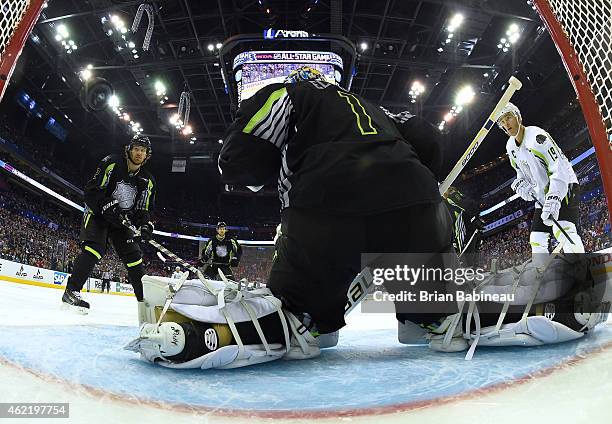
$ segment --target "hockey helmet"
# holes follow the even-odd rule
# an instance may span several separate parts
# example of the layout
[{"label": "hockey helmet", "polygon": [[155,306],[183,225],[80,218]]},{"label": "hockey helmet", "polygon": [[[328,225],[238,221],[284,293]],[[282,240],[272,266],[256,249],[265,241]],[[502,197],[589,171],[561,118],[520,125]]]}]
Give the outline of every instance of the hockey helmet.
[{"label": "hockey helmet", "polygon": [[520,111],[517,106],[510,102],[508,102],[504,108],[502,110],[497,120],[497,125],[501,128],[503,129],[500,123],[501,118],[505,115],[509,113],[510,113],[514,114],[519,122],[520,124],[522,121],[522,119]]},{"label": "hockey helmet", "polygon": [[129,144],[125,148],[126,157],[133,162],[131,156],[131,151],[133,147],[137,146],[141,146],[147,148],[147,155],[145,160],[143,164],[151,158],[152,154],[152,147],[150,139],[148,137],[140,135],[136,135],[130,140]]},{"label": "hockey helmet", "polygon": [[309,81],[316,80],[325,81],[323,74],[318,70],[307,65],[305,65],[298,68],[293,71],[285,78],[284,83],[294,83],[304,81]]},{"label": "hockey helmet", "polygon": [[223,221],[219,221],[217,224],[217,228],[227,227],[226,223]]}]

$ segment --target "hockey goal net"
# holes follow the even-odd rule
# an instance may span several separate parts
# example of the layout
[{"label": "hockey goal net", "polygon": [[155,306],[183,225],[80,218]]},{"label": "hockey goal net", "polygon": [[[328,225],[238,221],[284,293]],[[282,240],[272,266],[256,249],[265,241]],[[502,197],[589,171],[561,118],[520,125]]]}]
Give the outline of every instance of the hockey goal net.
[{"label": "hockey goal net", "polygon": [[612,0],[532,0],[546,26],[559,52],[577,94],[597,156],[602,180],[606,194],[609,214],[612,215]]},{"label": "hockey goal net", "polygon": [[14,68],[26,41],[41,12],[45,0],[2,0],[0,3],[0,102],[1,100]]}]

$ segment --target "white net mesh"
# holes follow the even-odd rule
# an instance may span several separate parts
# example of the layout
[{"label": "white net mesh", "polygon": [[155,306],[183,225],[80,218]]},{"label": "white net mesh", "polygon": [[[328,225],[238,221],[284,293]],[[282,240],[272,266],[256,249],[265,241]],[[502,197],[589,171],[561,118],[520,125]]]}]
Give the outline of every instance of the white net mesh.
[{"label": "white net mesh", "polygon": [[612,0],[546,0],[566,35],[589,82],[591,90],[599,107],[609,143],[612,143],[612,9]]},{"label": "white net mesh", "polygon": [[13,36],[26,11],[30,4],[30,0],[2,0],[0,3],[0,63],[5,59],[6,48]]}]

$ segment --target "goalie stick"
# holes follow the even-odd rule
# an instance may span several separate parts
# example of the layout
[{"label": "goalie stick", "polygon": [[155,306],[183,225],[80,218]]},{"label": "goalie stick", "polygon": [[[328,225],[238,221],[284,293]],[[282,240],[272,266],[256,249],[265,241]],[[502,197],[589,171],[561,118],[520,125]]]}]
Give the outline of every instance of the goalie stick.
[{"label": "goalie stick", "polygon": [[484,124],[459,160],[439,187],[440,195],[444,194],[455,180],[475,153],[484,139],[499,117],[502,110],[507,104],[514,93],[522,87],[522,83],[512,75],[509,80],[509,84],[504,93],[491,113]]}]

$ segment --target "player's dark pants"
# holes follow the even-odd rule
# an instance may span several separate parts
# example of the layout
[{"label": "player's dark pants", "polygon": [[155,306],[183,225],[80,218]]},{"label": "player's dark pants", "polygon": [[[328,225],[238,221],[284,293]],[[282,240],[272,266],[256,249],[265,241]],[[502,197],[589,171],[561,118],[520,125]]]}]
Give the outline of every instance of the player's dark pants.
[{"label": "player's dark pants", "polygon": [[127,268],[129,282],[133,287],[135,295],[138,300],[143,300],[142,277],[144,273],[142,254],[138,242],[132,239],[132,232],[124,227],[112,225],[102,218],[86,212],[81,230],[80,237],[81,245],[83,249],[75,261],[72,274],[67,283],[67,289],[74,291],[80,291],[96,264],[106,252],[110,241],[117,254]]},{"label": "player's dark pants", "polygon": [[106,288],[107,293],[111,292],[110,291],[110,280],[106,279],[102,279],[102,283],[101,292],[104,292]]},{"label": "player's dark pants", "polygon": [[[579,225],[580,211],[580,198],[581,190],[579,184],[569,184],[568,193],[565,198],[561,202],[561,206],[559,213],[558,221],[567,221],[573,223],[578,229]],[[544,224],[541,217],[542,209],[538,207],[536,207],[531,227],[531,232],[539,232],[552,233],[557,230],[556,225],[548,226]]]},{"label": "player's dark pants", "polygon": [[220,269],[228,279],[233,279],[233,273],[231,268],[229,264],[225,265],[225,264],[221,265],[217,264],[212,264],[207,267],[204,273],[204,277],[214,280],[220,280],[221,278],[218,271]]},{"label": "player's dark pants", "polygon": [[[452,224],[450,215],[442,202],[437,204],[424,204],[369,216],[361,217],[334,216],[313,211],[290,208],[284,210],[282,214],[281,236],[276,242],[276,255],[268,282],[268,286],[274,294],[282,300],[285,307],[295,313],[308,313],[313,319],[321,333],[333,332],[344,326],[344,308],[347,301],[348,287],[361,268],[361,253],[390,253],[411,252],[429,254],[430,259],[442,266],[441,252],[452,252]],[[398,313],[398,319],[431,323],[446,313],[422,314]]]}]

